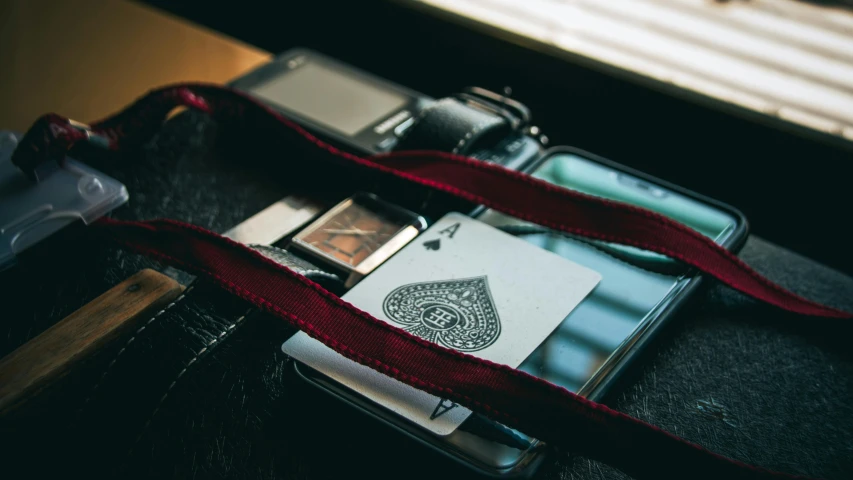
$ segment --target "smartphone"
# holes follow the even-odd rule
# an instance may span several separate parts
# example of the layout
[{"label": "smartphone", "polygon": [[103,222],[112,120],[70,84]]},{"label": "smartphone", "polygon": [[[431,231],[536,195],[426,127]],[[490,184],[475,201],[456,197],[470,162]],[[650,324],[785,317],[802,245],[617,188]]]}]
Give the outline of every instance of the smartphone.
[{"label": "smartphone", "polygon": [[[522,232],[521,238],[597,271],[603,276],[600,284],[562,323],[519,368],[593,400],[605,394],[628,361],[698,285],[699,278],[688,267],[662,255],[632,247],[570,237],[549,230],[518,228],[525,223],[490,209],[477,213],[481,221],[509,231]],[[552,150],[530,167],[530,175],[545,181],[587,194],[631,204],[657,212],[690,227],[732,251],[737,251],[745,242],[749,226],[742,213],[732,207],[632,170],[626,167],[577,149],[561,147]]]},{"label": "smartphone", "polygon": [[[661,255],[634,248],[574,238],[530,224],[490,209],[480,208],[472,214],[481,221],[519,236],[529,242],[599,272],[603,279],[592,292],[521,365],[520,369],[593,400],[599,400],[612,386],[637,354],[698,286],[700,278],[682,265]],[[745,217],[734,208],[578,149],[559,147],[548,151],[525,170],[534,177],[577,191],[650,209],[687,225],[732,251],[739,249],[747,237],[748,227]],[[296,361],[295,370],[309,383],[340,398],[370,415],[483,475],[498,478],[526,478],[533,474],[548,452],[547,444],[474,414],[452,434],[443,437],[432,434]]]}]

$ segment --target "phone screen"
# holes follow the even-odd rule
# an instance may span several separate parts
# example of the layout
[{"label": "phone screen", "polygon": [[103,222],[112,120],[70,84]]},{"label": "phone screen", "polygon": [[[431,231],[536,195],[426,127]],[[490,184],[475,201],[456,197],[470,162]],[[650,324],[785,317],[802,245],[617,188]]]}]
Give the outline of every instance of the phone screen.
[{"label": "phone screen", "polygon": [[[686,283],[681,266],[663,256],[631,247],[616,246],[611,244],[593,244],[549,231],[519,236],[529,242],[599,272],[603,279],[589,296],[581,303],[519,368],[534,375],[586,396],[594,392],[610,360],[617,360],[628,348],[638,333],[653,321]],[[737,217],[716,207],[648,182],[572,153],[558,153],[546,159],[531,175],[552,183],[588,194],[645,207],[683,223],[722,244],[735,231],[739,221]],[[478,219],[497,227],[531,225],[488,209]]]}]

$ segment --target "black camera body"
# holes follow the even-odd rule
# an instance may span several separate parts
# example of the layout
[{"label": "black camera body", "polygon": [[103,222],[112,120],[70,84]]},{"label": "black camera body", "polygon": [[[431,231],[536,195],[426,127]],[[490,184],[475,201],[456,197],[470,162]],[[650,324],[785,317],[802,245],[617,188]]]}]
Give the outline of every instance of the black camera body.
[{"label": "black camera body", "polygon": [[339,62],[313,51],[296,49],[278,56],[271,62],[232,82],[233,87],[251,93],[337,147],[363,156],[399,150],[438,150],[460,154],[500,164],[512,169],[519,169],[542,153],[542,147],[546,140],[530,122],[530,111],[522,104],[505,96],[477,87],[470,87],[457,94],[437,100]]}]

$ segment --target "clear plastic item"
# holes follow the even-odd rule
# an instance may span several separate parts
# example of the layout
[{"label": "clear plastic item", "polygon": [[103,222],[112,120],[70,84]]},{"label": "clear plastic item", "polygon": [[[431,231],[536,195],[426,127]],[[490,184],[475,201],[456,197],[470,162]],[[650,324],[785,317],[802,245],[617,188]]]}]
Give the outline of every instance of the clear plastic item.
[{"label": "clear plastic item", "polygon": [[17,255],[77,220],[89,224],[126,202],[129,196],[125,186],[118,181],[69,157],[62,166],[57,163],[39,172],[40,182],[33,182],[11,162],[11,156],[21,136],[9,131],[0,131],[0,271],[15,264]]}]

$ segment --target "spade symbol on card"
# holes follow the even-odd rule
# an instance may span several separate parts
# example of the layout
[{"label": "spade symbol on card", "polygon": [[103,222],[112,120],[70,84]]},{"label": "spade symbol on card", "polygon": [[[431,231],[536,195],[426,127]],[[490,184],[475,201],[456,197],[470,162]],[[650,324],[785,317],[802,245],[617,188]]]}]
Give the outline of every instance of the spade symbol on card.
[{"label": "spade symbol on card", "polygon": [[458,404],[452,402],[446,399],[440,399],[439,403],[437,404],[429,418],[430,420],[434,420],[439,417],[458,406]]},{"label": "spade symbol on card", "polygon": [[440,239],[435,239],[433,240],[427,241],[423,243],[423,245],[427,250],[431,250],[435,251],[440,249]]},{"label": "spade symbol on card", "polygon": [[491,346],[500,336],[501,324],[488,284],[487,276],[413,283],[399,286],[386,296],[382,305],[383,312],[390,321],[401,325],[403,329],[414,335],[443,346],[465,352],[475,352]]}]

